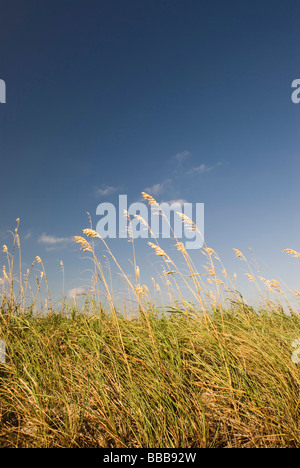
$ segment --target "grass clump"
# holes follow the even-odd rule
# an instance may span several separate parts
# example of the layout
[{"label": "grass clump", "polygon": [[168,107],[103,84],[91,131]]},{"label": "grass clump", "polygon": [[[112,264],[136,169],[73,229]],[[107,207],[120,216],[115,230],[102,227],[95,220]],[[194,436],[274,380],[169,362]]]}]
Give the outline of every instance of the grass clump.
[{"label": "grass clump", "polygon": [[[170,301],[170,307],[159,309],[150,301],[148,288],[142,284],[133,245],[134,280],[129,279],[105,243],[91,227],[75,238],[82,249],[90,255],[94,266],[91,299],[80,309],[74,304],[55,311],[52,307],[49,286],[42,258],[37,257],[25,275],[21,272],[21,255],[17,219],[12,255],[5,245],[2,250],[7,257],[7,268],[3,268],[2,288],[0,307],[0,338],[6,345],[6,362],[0,363],[0,447],[74,447],[131,448],[300,447],[300,370],[296,345],[300,335],[300,318],[279,282],[257,277],[249,265],[248,279],[256,285],[262,305],[256,310],[249,306],[231,284],[230,278],[215,251],[205,245],[203,252],[207,261],[204,275],[197,272],[183,245],[175,238],[175,246],[182,255],[188,270],[187,276],[155,241],[149,245],[163,262],[162,278]],[[132,315],[118,309],[95,250],[95,241],[103,242],[122,275],[138,306]],[[38,312],[42,280],[46,286],[48,313]],[[35,293],[29,284],[29,278],[35,263],[41,266]],[[14,273],[15,249],[19,249],[19,273]],[[236,256],[247,265],[247,260],[239,250],[235,249]],[[299,253],[288,248],[286,253],[299,259]],[[188,291],[194,301],[186,300],[183,291]],[[267,295],[262,289],[258,280],[266,287]],[[294,296],[299,298],[299,291],[293,290]],[[103,295],[108,306],[103,306]],[[289,312],[284,312],[282,301]]]},{"label": "grass clump", "polygon": [[[161,315],[151,310],[146,324],[142,316],[132,320],[118,317],[118,323],[110,316],[86,316],[79,314],[73,319],[62,315],[32,316],[0,315],[1,334],[7,345],[7,362],[1,365],[0,409],[1,413],[0,446],[5,447],[259,447],[300,447],[299,412],[300,369],[291,361],[291,343],[300,333],[299,317],[282,314],[254,313],[213,313],[208,321],[201,317],[189,320],[183,315]],[[150,322],[151,335],[148,328]]]}]

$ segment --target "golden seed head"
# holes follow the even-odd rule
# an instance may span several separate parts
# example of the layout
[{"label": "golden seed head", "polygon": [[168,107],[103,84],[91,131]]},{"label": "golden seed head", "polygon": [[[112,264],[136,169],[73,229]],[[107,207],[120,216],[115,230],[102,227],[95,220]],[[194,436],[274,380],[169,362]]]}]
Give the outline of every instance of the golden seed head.
[{"label": "golden seed head", "polygon": [[222,273],[226,279],[228,276],[226,269],[225,268],[222,270]]},{"label": "golden seed head", "polygon": [[286,253],[289,255],[291,255],[299,259],[300,259],[300,253],[292,249],[286,249],[282,251]]},{"label": "golden seed head", "polygon": [[40,257],[38,256],[37,255],[35,259],[37,263],[42,263],[42,261]]},{"label": "golden seed head", "polygon": [[245,275],[248,277],[249,281],[254,282],[256,282],[256,280],[253,275],[246,273]]},{"label": "golden seed head", "polygon": [[216,275],[215,271],[211,268],[208,267],[204,265],[202,266],[207,270],[210,275],[214,276]]},{"label": "golden seed head", "polygon": [[141,222],[141,223],[147,227],[148,227],[148,225],[145,219],[141,216],[137,214],[132,215]]},{"label": "golden seed head", "polygon": [[215,254],[215,251],[211,248],[205,248],[204,250],[210,255]]},{"label": "golden seed head", "polygon": [[147,200],[150,205],[153,204],[158,205],[158,204],[154,198],[150,195],[144,192],[142,192],[142,195],[145,200]]},{"label": "golden seed head", "polygon": [[187,253],[184,245],[182,242],[177,242],[176,245],[177,250],[184,254],[186,254]]},{"label": "golden seed head", "polygon": [[8,249],[6,245],[3,245],[3,252],[6,253],[8,252]]},{"label": "golden seed head", "polygon": [[20,239],[18,234],[16,234],[16,240],[18,248],[20,248]]},{"label": "golden seed head", "polygon": [[81,249],[85,252],[87,251],[91,251],[92,253],[92,249],[90,245],[87,240],[80,236],[74,236],[75,239],[77,243],[79,243],[81,245]]},{"label": "golden seed head", "polygon": [[94,238],[100,238],[100,236],[95,230],[89,229],[84,229],[83,232],[86,236]]},{"label": "golden seed head", "polygon": [[8,280],[8,277],[6,273],[6,268],[4,264],[2,270],[4,278],[4,279]]},{"label": "golden seed head", "polygon": [[191,226],[195,227],[195,224],[188,216],[183,213],[179,212],[177,212],[178,216],[182,218],[183,223]]},{"label": "golden seed head", "polygon": [[273,279],[272,279],[270,283],[272,287],[277,289],[280,288],[280,284],[277,280]]},{"label": "golden seed head", "polygon": [[274,289],[280,293],[283,294],[283,293],[280,288],[280,283],[277,281],[273,279],[274,280],[268,280],[260,276],[259,275],[259,279],[265,283],[268,288],[271,292],[274,292]]},{"label": "golden seed head", "polygon": [[236,255],[238,258],[243,258],[241,259],[245,260],[245,258],[243,254],[239,250],[235,249],[232,249],[235,251]]},{"label": "golden seed head", "polygon": [[[143,287],[139,284],[137,284],[135,288],[135,292],[140,295],[147,295],[148,288],[147,288],[144,285]],[[145,287],[146,289],[145,291]]]},{"label": "golden seed head", "polygon": [[163,257],[167,257],[168,258],[167,254],[158,246],[150,242],[148,242],[148,244],[151,248],[155,250],[156,255]]}]

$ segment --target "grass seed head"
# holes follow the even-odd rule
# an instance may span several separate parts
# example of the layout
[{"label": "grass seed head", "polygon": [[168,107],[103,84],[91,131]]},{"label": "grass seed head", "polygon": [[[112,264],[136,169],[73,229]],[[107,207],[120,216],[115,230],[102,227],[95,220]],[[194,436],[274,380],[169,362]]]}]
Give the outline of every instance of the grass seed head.
[{"label": "grass seed head", "polygon": [[296,258],[300,259],[300,253],[292,249],[286,249],[282,251],[286,253],[289,255],[291,255],[295,257]]}]

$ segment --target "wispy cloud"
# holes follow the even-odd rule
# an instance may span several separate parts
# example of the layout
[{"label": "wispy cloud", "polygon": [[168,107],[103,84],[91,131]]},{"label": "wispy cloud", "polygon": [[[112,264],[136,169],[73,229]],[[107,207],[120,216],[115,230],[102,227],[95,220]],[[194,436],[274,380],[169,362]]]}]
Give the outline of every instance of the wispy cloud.
[{"label": "wispy cloud", "polygon": [[167,179],[163,181],[163,182],[155,184],[151,186],[144,189],[143,192],[144,192],[155,197],[156,196],[158,196],[165,192],[167,188],[169,188],[171,181],[171,179]]},{"label": "wispy cloud", "polygon": [[32,236],[32,231],[30,231],[32,230],[28,231],[24,237],[25,240],[27,240],[31,238]]},{"label": "wispy cloud", "polygon": [[51,251],[51,250],[55,250],[59,248],[63,248],[67,246],[69,244],[74,242],[74,238],[72,237],[57,237],[52,235],[48,235],[44,233],[38,238],[38,243],[42,244],[46,246],[46,250]]},{"label": "wispy cloud", "polygon": [[81,295],[85,293],[85,290],[81,287],[77,287],[79,288],[74,288],[68,291],[68,297],[71,299],[75,299],[76,297]]},{"label": "wispy cloud", "polygon": [[184,203],[187,203],[187,200],[183,199],[174,199],[172,200],[163,201],[160,203],[168,203],[169,205],[176,204],[174,203],[179,204],[180,204],[182,207]]},{"label": "wispy cloud", "polygon": [[213,170],[217,167],[223,164],[219,162],[217,164],[210,166],[203,164],[203,163],[190,169],[186,172],[187,175],[198,174],[200,174],[212,171]]},{"label": "wispy cloud", "polygon": [[103,185],[100,187],[96,187],[94,191],[95,196],[102,196],[102,197],[111,195],[117,192],[120,188],[121,187],[116,187],[108,185]]},{"label": "wispy cloud", "polygon": [[185,151],[177,153],[174,157],[177,161],[181,162],[187,159],[191,154],[189,151],[185,150]]},{"label": "wispy cloud", "polygon": [[39,237],[38,242],[43,244],[54,245],[71,242],[73,242],[73,238],[71,237],[57,237],[52,235],[48,235],[44,233]]},{"label": "wispy cloud", "polygon": [[201,164],[201,165],[191,168],[188,172],[187,170],[187,174],[200,174],[202,173],[211,171],[213,168],[212,166],[208,166],[205,164]]}]

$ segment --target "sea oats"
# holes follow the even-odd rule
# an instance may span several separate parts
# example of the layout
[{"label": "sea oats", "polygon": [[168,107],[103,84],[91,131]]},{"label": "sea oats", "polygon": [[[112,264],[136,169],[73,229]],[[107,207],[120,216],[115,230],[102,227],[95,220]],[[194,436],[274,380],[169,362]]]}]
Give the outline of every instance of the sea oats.
[{"label": "sea oats", "polygon": [[137,284],[135,288],[136,289],[134,289],[137,294],[147,296],[147,292],[149,291],[147,287],[145,285],[141,286],[140,284]]},{"label": "sea oats", "polygon": [[208,247],[203,249],[210,255],[217,253],[211,248]]},{"label": "sea oats", "polygon": [[271,291],[270,282],[270,281],[265,278],[261,276],[259,276],[259,279],[266,284],[269,288]]},{"label": "sea oats", "polygon": [[20,247],[20,239],[18,234],[16,234],[15,239],[16,237],[16,242],[19,249]]},{"label": "sea oats", "polygon": [[295,257],[296,258],[300,259],[300,253],[292,249],[286,249],[282,251],[286,253],[289,255],[291,255]]},{"label": "sea oats", "polygon": [[184,245],[182,242],[177,242],[176,245],[177,250],[184,254],[186,254],[187,253]]},{"label": "sea oats", "polygon": [[6,253],[8,252],[8,249],[6,245],[3,245],[3,252]]},{"label": "sea oats", "polygon": [[183,213],[179,212],[176,213],[182,218],[183,222],[184,223],[186,224],[195,226],[195,224],[188,216]]},{"label": "sea oats", "polygon": [[222,273],[226,279],[228,276],[228,274],[225,268],[222,270]]},{"label": "sea oats", "polygon": [[221,286],[225,286],[224,282],[220,279],[219,278],[215,278],[214,282],[215,281],[217,283],[223,285]]},{"label": "sea oats", "polygon": [[2,270],[3,271],[3,275],[6,280],[8,280],[8,275],[7,277],[6,268],[4,264]]},{"label": "sea oats", "polygon": [[75,239],[77,243],[79,243],[81,245],[81,249],[85,252],[87,251],[91,251],[92,253],[92,249],[90,245],[87,240],[80,236],[74,236]]},{"label": "sea oats", "polygon": [[169,258],[167,254],[158,246],[150,242],[148,242],[148,244],[151,248],[155,250],[156,255],[163,257]]},{"label": "sea oats", "polygon": [[283,294],[282,290],[280,288],[280,283],[278,281],[274,280],[268,280],[260,276],[259,275],[259,279],[265,283],[270,291],[273,292],[275,290],[280,293]]},{"label": "sea oats", "polygon": [[37,263],[42,263],[42,261],[40,257],[38,256],[36,256],[35,259]]},{"label": "sea oats", "polygon": [[158,205],[157,201],[150,195],[144,192],[142,192],[142,195],[145,200],[147,200],[150,205],[152,204],[157,205]]},{"label": "sea oats", "polygon": [[240,251],[237,249],[232,249],[235,251],[236,255],[238,258],[243,258],[241,259],[245,260],[245,258],[241,251]]},{"label": "sea oats", "polygon": [[160,293],[161,291],[161,289],[159,285],[153,277],[151,278],[155,289],[156,293]]},{"label": "sea oats", "polygon": [[100,236],[97,232],[97,231],[90,229],[85,229],[84,228],[83,233],[89,237],[96,238],[101,238]]},{"label": "sea oats", "polygon": [[215,274],[215,273],[213,269],[208,267],[204,265],[202,266],[207,270],[209,274],[214,276]]},{"label": "sea oats", "polygon": [[281,285],[280,284],[277,280],[273,279],[272,279],[270,284],[271,284],[272,287],[276,288],[280,288]]},{"label": "sea oats", "polygon": [[248,277],[249,281],[254,282],[256,282],[256,280],[254,276],[250,274],[246,273],[245,275]]},{"label": "sea oats", "polygon": [[163,275],[166,276],[170,275],[168,274],[173,274],[177,272],[174,270],[169,270],[171,271],[166,271],[168,272],[164,271]]},{"label": "sea oats", "polygon": [[141,223],[147,227],[148,227],[148,225],[145,219],[141,216],[137,214],[132,215],[141,222]]}]

